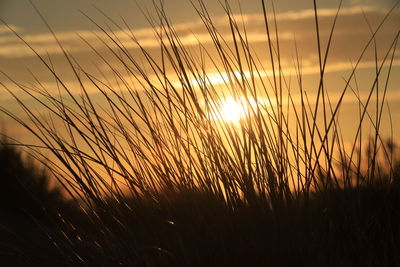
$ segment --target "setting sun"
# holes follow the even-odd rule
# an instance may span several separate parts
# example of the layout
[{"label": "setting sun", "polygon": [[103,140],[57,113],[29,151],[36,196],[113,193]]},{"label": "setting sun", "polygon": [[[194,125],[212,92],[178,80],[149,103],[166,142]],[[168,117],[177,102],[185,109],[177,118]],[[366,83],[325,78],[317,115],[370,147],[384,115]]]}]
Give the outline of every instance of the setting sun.
[{"label": "setting sun", "polygon": [[227,122],[236,123],[250,114],[249,106],[255,108],[257,105],[257,101],[261,105],[265,102],[260,99],[256,101],[252,98],[247,99],[243,97],[237,98],[229,97],[225,99],[221,99],[213,103],[213,111],[211,117],[215,120],[219,120]]},{"label": "setting sun", "polygon": [[231,97],[222,102],[222,105],[219,116],[222,120],[229,122],[237,122],[242,118],[244,118],[246,114],[246,110],[247,106],[245,102],[241,101],[241,103],[240,103],[236,101]]}]

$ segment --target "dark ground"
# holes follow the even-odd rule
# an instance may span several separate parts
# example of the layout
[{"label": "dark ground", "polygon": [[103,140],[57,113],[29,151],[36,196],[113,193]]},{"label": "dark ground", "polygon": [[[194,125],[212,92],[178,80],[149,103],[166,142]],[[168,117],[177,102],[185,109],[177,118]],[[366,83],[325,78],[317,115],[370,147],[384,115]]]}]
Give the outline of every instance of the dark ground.
[{"label": "dark ground", "polygon": [[[317,194],[308,202],[296,201],[289,205],[273,211],[265,205],[238,205],[233,209],[209,194],[197,192],[175,192],[167,194],[157,203],[151,201],[128,199],[122,201],[108,200],[87,214],[81,211],[70,201],[63,199],[61,190],[49,185],[49,178],[46,173],[35,168],[33,164],[22,160],[20,154],[13,148],[3,146],[0,150],[0,266],[288,266],[400,266],[400,192],[398,183],[380,184],[354,189],[329,191]],[[400,175],[397,168],[397,180]]]}]

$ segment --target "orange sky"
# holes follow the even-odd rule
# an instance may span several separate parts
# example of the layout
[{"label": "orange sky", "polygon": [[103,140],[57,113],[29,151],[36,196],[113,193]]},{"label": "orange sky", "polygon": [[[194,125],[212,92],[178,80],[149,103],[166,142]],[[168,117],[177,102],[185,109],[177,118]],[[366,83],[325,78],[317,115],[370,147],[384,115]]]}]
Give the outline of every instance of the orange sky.
[{"label": "orange sky", "polygon": [[[127,47],[132,55],[139,57],[139,50],[131,41],[126,33],[126,27],[122,26],[120,15],[126,20],[135,35],[144,47],[154,56],[158,53],[158,44],[153,35],[153,31],[133,1],[114,1],[102,0],[94,1],[60,0],[54,1],[36,0],[35,3],[55,32],[62,44],[80,63],[85,70],[96,75],[111,75],[110,70],[79,37],[85,38],[100,53],[113,62],[112,56],[97,36],[105,38],[105,34],[101,32],[78,11],[81,10],[101,25],[106,27],[111,24],[92,7],[93,3],[121,24],[121,29],[112,28],[111,32]],[[395,1],[348,0],[344,2],[334,35],[325,80],[333,100],[338,97],[345,83],[343,79],[347,77],[352,65],[357,59],[371,35],[367,22],[375,28]],[[295,54],[294,43],[296,42],[303,64],[304,83],[310,95],[316,92],[318,69],[318,60],[316,53],[315,29],[312,8],[312,1],[297,1],[281,0],[276,2],[276,9],[283,66],[288,77],[296,73],[293,64]],[[58,46],[29,3],[25,1],[0,0],[0,17],[25,39],[42,56],[50,56],[55,67],[72,89],[76,84]],[[30,72],[39,80],[49,88],[55,88],[54,78],[50,75],[32,52],[12,33],[5,26],[0,24],[0,70],[19,83],[28,84],[35,83]],[[166,1],[167,10],[184,44],[188,46],[197,44],[196,37],[200,39],[203,45],[212,51],[212,43],[201,22],[186,0]],[[263,20],[258,0],[242,2],[243,17],[250,43],[264,65],[267,75],[269,71]],[[381,61],[400,28],[400,11],[398,7],[383,26],[376,39],[377,43],[378,61]],[[390,89],[388,97],[393,121],[400,119],[400,55],[398,47],[389,85]],[[361,96],[365,98],[370,87],[372,74],[374,74],[375,62],[374,49],[369,49],[359,67],[358,76]],[[322,42],[325,46],[338,1],[320,1],[319,11]],[[222,10],[218,6],[217,1],[205,1],[214,16],[216,25],[226,40],[230,40],[229,28]],[[342,110],[344,119],[351,126],[351,115],[355,113],[354,98],[349,97]],[[9,94],[0,88],[0,105],[19,113]],[[14,124],[1,114],[0,119],[6,125],[8,134],[23,138],[27,137],[14,128]],[[0,74],[0,82],[9,88],[15,88],[5,75]],[[394,123],[394,133],[400,133],[400,126]],[[386,119],[384,129],[388,135],[389,125]],[[139,6],[144,7],[145,1],[139,1]],[[232,1],[232,5],[236,5],[237,1]],[[216,72],[210,68],[210,73]],[[92,94],[97,94],[93,88]]]}]

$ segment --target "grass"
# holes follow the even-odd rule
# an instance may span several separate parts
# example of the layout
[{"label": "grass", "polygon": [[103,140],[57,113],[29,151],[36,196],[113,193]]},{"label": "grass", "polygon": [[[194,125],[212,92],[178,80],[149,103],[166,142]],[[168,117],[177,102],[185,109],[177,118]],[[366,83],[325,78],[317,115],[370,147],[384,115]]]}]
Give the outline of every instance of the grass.
[{"label": "grass", "polygon": [[[3,86],[25,112],[26,120],[1,107],[2,112],[14,119],[31,133],[40,142],[39,146],[24,145],[32,155],[49,168],[69,199],[76,204],[75,215],[64,211],[55,227],[44,227],[58,255],[45,261],[63,262],[67,265],[210,266],[278,265],[355,266],[400,265],[399,182],[399,162],[393,138],[381,136],[381,126],[386,108],[386,98],[399,32],[394,33],[392,43],[381,61],[376,54],[376,72],[365,101],[358,100],[359,114],[350,149],[344,142],[339,110],[348,94],[358,95],[356,73],[366,51],[377,43],[376,36],[395,7],[384,17],[377,29],[371,29],[371,38],[361,50],[359,57],[340,92],[338,101],[331,101],[325,80],[325,74],[340,8],[332,23],[327,40],[321,40],[317,5],[314,0],[316,52],[319,59],[319,74],[315,99],[311,99],[303,86],[302,62],[299,55],[295,60],[297,82],[290,82],[283,69],[278,23],[266,2],[260,1],[264,14],[266,51],[270,66],[263,66],[257,54],[252,50],[244,22],[232,10],[228,2],[222,4],[230,30],[230,42],[219,31],[202,0],[193,5],[212,40],[212,48],[206,47],[199,41],[196,47],[186,47],[171,23],[162,4],[155,4],[156,15],[147,17],[158,39],[159,57],[153,55],[140,44],[127,24],[119,25],[104,14],[114,28],[123,31],[142,53],[139,59],[132,55],[124,42],[106,28],[92,21],[104,35],[99,37],[113,58],[112,62],[87,41],[87,44],[113,75],[112,78],[88,73],[57,39],[56,35],[48,25],[80,90],[80,94],[75,94],[76,88],[69,87],[54,66],[51,59],[41,55],[15,31],[14,33],[33,51],[57,83],[56,94],[38,80],[36,87],[28,87],[8,78],[46,111],[45,115],[37,113],[7,86]],[[245,115],[236,122],[222,120],[224,103],[228,99],[236,100],[243,108]],[[22,252],[30,260],[41,261],[49,248],[32,253]],[[213,78],[206,69],[213,66],[225,90],[212,82]],[[371,138],[363,130],[366,125],[374,130]],[[94,87],[99,95],[95,99],[90,92]],[[272,75],[267,75],[265,69],[271,69]]]}]

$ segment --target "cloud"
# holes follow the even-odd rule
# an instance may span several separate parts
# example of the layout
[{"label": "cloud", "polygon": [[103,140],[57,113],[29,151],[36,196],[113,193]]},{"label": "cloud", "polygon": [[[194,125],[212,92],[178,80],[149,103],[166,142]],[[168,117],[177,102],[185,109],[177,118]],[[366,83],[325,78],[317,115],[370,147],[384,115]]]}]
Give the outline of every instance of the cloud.
[{"label": "cloud", "polygon": [[[110,32],[93,31],[57,32],[57,38],[65,49],[79,60],[85,70],[90,73],[97,73],[98,68],[103,71],[105,76],[112,77],[113,73],[99,58],[94,59],[89,47],[81,40],[83,39],[95,48],[112,67],[126,72],[125,68],[109,50],[106,45],[116,49],[116,44],[110,42],[108,34],[116,41],[124,46],[133,57],[143,59],[144,69],[148,68],[146,61],[134,41],[133,36],[156,60],[159,53],[160,40],[156,35],[160,28],[145,28],[132,30],[125,28]],[[288,12],[277,14],[281,55],[281,61],[285,75],[295,74],[296,70],[293,63],[295,56],[295,39],[301,61],[303,62],[302,71],[303,75],[311,75],[319,73],[314,21],[312,10],[302,10],[297,12]],[[363,12],[369,18],[372,25],[377,23],[388,10],[358,6],[341,9],[341,16],[338,21],[330,53],[326,73],[347,71],[351,69],[351,62],[355,62],[364,46],[371,36],[368,27],[360,27],[360,23],[365,23]],[[22,74],[26,65],[33,69],[39,80],[54,88],[52,75],[37,63],[33,63],[36,58],[33,52],[15,36],[3,33],[0,37],[0,68],[14,75],[14,79],[23,82],[28,80],[34,82],[32,78]],[[50,54],[56,69],[66,82],[71,82],[71,86],[75,86],[73,82],[75,78],[68,68],[68,64],[63,57],[61,49],[50,33],[32,34],[21,29],[14,28],[38,53],[46,58]],[[271,74],[270,65],[262,14],[244,14],[242,19],[247,26],[247,35],[251,48],[262,63],[258,68],[262,71],[263,78]],[[187,47],[192,45],[195,52],[199,41],[210,51],[211,58],[218,61],[212,39],[205,29],[200,19],[174,25],[174,29],[179,36],[182,44]],[[393,13],[393,17],[377,36],[378,44],[378,60],[382,59],[398,29],[398,23],[400,16],[399,9]],[[336,9],[320,9],[319,13],[321,30],[322,48],[325,47],[333,17],[336,13]],[[224,40],[229,43],[233,40],[229,27],[226,16],[216,17],[214,22]],[[369,68],[374,67],[374,49],[366,54],[359,68]],[[210,75],[212,84],[222,84],[221,75],[207,67],[207,71]],[[395,58],[395,65],[399,66],[400,56],[397,50]],[[169,75],[174,76],[171,66],[167,66]],[[242,18],[236,15],[238,23]],[[250,72],[245,69],[246,73],[250,77]],[[178,79],[174,84],[179,86]],[[4,77],[0,77],[0,81],[4,81]],[[168,41],[164,36],[164,42]]]},{"label": "cloud", "polygon": [[[96,48],[101,47],[101,41],[98,39],[105,40],[110,45],[114,46],[107,36],[107,34],[128,48],[136,47],[131,37],[133,36],[146,48],[158,47],[160,42],[155,33],[160,31],[160,28],[146,28],[131,30],[125,28],[120,30],[110,32],[94,31],[60,32],[56,33],[58,39],[64,47],[73,52],[86,51],[90,48],[82,42],[81,37]],[[313,24],[314,10],[301,10],[276,14],[276,18],[280,26],[280,40],[286,40],[293,39],[294,33],[299,38],[311,31],[315,35]],[[193,21],[174,25],[174,29],[181,38],[183,45],[192,45],[197,44],[199,40],[204,44],[211,43],[212,39],[206,30],[201,20],[199,19]],[[34,47],[39,54],[43,55],[48,53],[53,54],[61,52],[51,33],[30,34],[22,29],[14,28],[24,40]],[[262,14],[245,14],[241,15],[233,15],[240,25],[242,21],[247,25],[248,39],[252,42],[263,42],[266,38],[264,31],[264,19]],[[0,38],[0,56],[5,57],[18,57],[31,56],[34,54],[16,36],[10,35],[2,35]],[[368,17],[381,17],[389,11],[386,9],[369,6],[352,6],[354,7],[343,8],[340,12],[340,16],[345,18],[358,17],[363,16],[363,12]],[[231,41],[232,39],[226,15],[212,19],[215,27],[219,30],[224,40]],[[337,9],[319,9],[318,14],[322,25],[325,19],[331,19],[336,13]],[[346,26],[348,31],[357,32],[359,26],[355,23],[351,23]],[[0,26],[0,34],[9,30],[4,26]],[[398,10],[392,15],[398,18],[400,17],[400,11]],[[339,28],[338,27],[337,32],[347,29]]]},{"label": "cloud", "polygon": [[0,35],[3,35],[12,33],[12,30],[16,31],[20,30],[20,28],[14,25],[9,25],[8,27],[5,25],[0,25]]}]

